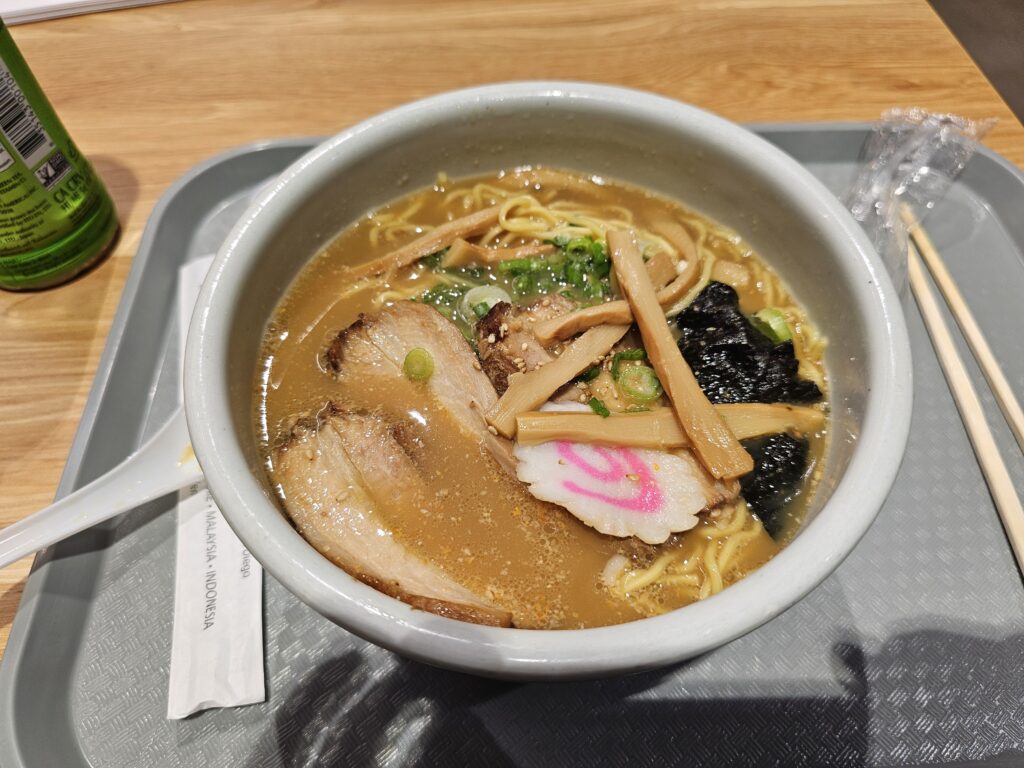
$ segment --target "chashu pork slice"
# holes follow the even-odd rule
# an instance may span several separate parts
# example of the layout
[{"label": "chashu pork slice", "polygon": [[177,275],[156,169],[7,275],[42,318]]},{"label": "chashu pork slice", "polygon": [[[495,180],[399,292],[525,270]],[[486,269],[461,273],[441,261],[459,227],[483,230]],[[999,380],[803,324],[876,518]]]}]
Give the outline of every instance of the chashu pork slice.
[{"label": "chashu pork slice", "polygon": [[431,306],[411,301],[400,301],[373,316],[362,316],[333,339],[325,353],[327,364],[340,380],[347,378],[363,381],[370,379],[404,378],[402,367],[407,354],[414,348],[426,349],[433,359],[434,369],[426,385],[438,404],[445,408],[464,432],[478,440],[509,474],[515,475],[515,462],[511,452],[511,443],[490,433],[484,414],[497,402],[497,394],[491,382],[483,372],[474,352],[457,327]]},{"label": "chashu pork slice", "polygon": [[527,307],[517,307],[505,302],[499,302],[476,324],[476,338],[482,367],[500,396],[508,387],[509,377],[517,373],[531,371],[551,361],[554,355],[535,338],[533,327],[536,323],[569,313],[577,305],[557,294],[536,301]]},{"label": "chashu pork slice", "polygon": [[423,484],[409,452],[411,447],[402,424],[389,423],[381,414],[348,411],[329,403],[316,418],[298,422],[287,441],[276,450],[273,477],[283,492],[286,509],[297,529],[317,550],[362,581],[417,608],[464,621],[499,626],[511,625],[510,614],[462,585],[434,565],[417,556],[396,539],[385,512],[388,507],[423,503]]}]

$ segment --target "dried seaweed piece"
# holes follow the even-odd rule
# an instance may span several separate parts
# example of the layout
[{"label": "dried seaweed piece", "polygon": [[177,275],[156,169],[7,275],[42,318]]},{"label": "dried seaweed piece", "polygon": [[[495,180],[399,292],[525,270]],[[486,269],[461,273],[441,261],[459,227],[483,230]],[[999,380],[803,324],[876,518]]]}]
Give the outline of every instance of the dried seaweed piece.
[{"label": "dried seaweed piece", "polygon": [[754,460],[755,466],[753,471],[740,479],[742,495],[752,510],[761,520],[767,532],[775,537],[783,530],[785,519],[784,510],[788,502],[792,499],[807,468],[808,452],[808,440],[786,434],[776,434],[767,437],[748,440],[741,443]]},{"label": "dried seaweed piece", "polygon": [[712,403],[788,402],[805,403],[820,400],[823,395],[815,383],[797,376],[798,365],[792,342],[776,344],[755,328],[739,310],[737,292],[731,287],[721,282],[711,282],[677,318],[677,325],[681,332],[679,347],[702,389]]}]

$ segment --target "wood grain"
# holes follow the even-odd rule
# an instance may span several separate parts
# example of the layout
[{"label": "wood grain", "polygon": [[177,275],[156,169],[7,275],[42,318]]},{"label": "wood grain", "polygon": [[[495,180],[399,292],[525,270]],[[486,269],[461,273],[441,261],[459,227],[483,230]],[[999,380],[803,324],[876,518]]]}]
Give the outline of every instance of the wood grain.
[{"label": "wood grain", "polygon": [[[542,0],[487,0],[300,2],[261,0],[203,0],[83,16],[12,28],[13,35],[71,133],[106,181],[119,208],[124,233],[111,259],[73,284],[40,294],[0,294],[0,484],[4,490],[0,526],[18,519],[51,501],[131,262],[148,215],[161,192],[192,165],[228,147],[267,137],[328,134],[393,105],[456,87],[522,78],[567,78],[624,84],[688,101],[738,121],[873,120],[884,107],[911,104],[1002,121],[985,142],[1020,165],[1024,162],[1024,130],[924,0],[697,0],[692,2],[600,0],[571,4]],[[0,573],[0,650],[4,646],[29,566],[28,559]]]}]

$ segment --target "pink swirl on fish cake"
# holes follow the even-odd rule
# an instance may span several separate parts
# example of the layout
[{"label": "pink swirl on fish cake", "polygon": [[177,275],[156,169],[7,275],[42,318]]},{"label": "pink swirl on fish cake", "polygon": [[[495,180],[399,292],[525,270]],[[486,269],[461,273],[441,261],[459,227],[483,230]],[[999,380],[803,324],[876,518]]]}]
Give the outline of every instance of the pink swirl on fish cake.
[{"label": "pink swirl on fish cake", "polygon": [[[566,490],[627,510],[646,513],[656,513],[661,510],[664,500],[662,492],[646,464],[629,449],[621,447],[610,449],[592,445],[593,450],[608,464],[607,470],[597,467],[578,454],[570,442],[557,441],[558,456],[597,481],[608,484],[629,480],[639,484],[638,493],[630,498],[618,497],[583,487],[571,480],[566,480],[561,483]],[[622,462],[628,466],[628,473]],[[636,479],[630,478],[631,473]]]}]

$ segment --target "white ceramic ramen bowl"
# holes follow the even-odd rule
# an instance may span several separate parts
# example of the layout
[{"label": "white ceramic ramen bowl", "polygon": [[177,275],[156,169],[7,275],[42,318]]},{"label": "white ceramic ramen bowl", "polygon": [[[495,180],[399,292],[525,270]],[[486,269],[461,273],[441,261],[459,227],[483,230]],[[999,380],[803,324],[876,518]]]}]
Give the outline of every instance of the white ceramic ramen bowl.
[{"label": "white ceramic ramen bowl", "polygon": [[[186,407],[191,438],[212,492],[235,532],[264,567],[296,596],[339,625],[379,645],[432,664],[485,675],[525,679],[564,679],[632,672],[683,660],[728,642],[776,616],[819,584],[851,551],[875,517],[894,480],[908,434],[912,395],[909,345],[900,306],[884,268],[860,228],[825,187],[787,155],[741,127],[685,104],[632,90],[579,83],[529,82],[497,85],[443,94],[376,116],[329,139],[294,164],[258,196],[226,240],[204,285],[188,341],[186,368]],[[307,544],[279,508],[263,474],[253,419],[254,380],[264,325],[296,274],[316,252],[356,218],[392,199],[432,183],[440,170],[454,177],[537,162],[630,181],[679,200],[740,233],[778,271],[830,341],[826,359],[831,378],[832,436],[824,474],[806,522],[794,541],[769,563],[716,596],[661,616],[622,625],[582,630],[542,631],[484,627],[455,621],[414,609],[354,579]]]}]

